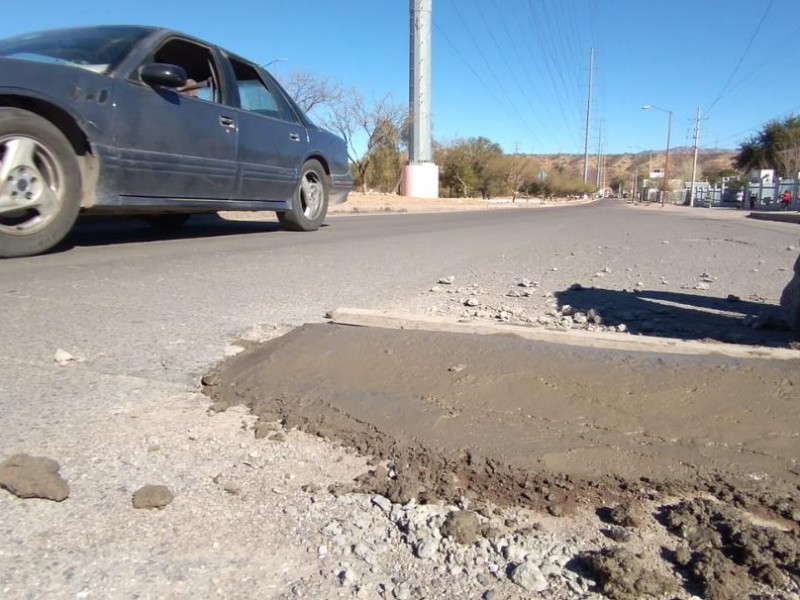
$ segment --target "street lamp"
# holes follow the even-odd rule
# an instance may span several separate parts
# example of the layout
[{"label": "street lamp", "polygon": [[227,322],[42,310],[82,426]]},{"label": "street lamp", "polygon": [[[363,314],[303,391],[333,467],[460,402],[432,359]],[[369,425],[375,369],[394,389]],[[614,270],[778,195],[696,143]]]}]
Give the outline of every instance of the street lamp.
[{"label": "street lamp", "polygon": [[669,114],[667,139],[664,174],[664,179],[662,189],[661,205],[664,206],[664,196],[667,194],[669,157],[671,132],[671,126],[673,111],[665,109],[652,105],[643,105],[640,109],[645,110],[654,109]]}]

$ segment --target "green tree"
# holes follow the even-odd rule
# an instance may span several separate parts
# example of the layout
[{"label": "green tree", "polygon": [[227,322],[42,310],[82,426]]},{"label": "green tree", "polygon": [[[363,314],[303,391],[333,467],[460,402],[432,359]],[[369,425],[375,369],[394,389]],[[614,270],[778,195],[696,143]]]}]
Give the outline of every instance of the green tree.
[{"label": "green tree", "polygon": [[734,165],[740,171],[745,172],[755,169],[771,168],[776,170],[777,174],[784,177],[795,177],[800,169],[800,116],[789,116],[782,120],[774,120],[767,123],[762,130],[741,144],[738,152],[734,159]]},{"label": "green tree", "polygon": [[439,148],[436,160],[440,167],[440,185],[449,189],[456,195],[463,197],[469,197],[475,192],[480,192],[482,198],[487,198],[502,192],[504,185],[504,175],[502,167],[499,161],[504,156],[501,147],[483,136],[454,142],[449,146]]}]

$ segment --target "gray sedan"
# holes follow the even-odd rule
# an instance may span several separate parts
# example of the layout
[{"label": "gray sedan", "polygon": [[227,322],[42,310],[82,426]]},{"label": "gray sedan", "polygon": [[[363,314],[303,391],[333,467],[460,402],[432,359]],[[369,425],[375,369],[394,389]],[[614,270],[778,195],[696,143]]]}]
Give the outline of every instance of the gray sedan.
[{"label": "gray sedan", "polygon": [[275,211],[284,229],[313,232],[323,223],[329,204],[344,202],[353,185],[344,140],[314,124],[272,76],[259,66],[217,46],[165,29],[134,26],[105,26],[47,31],[0,40],[0,257],[34,255],[52,248],[68,234],[79,214],[138,215],[160,228],[178,227],[192,214],[220,211]]}]

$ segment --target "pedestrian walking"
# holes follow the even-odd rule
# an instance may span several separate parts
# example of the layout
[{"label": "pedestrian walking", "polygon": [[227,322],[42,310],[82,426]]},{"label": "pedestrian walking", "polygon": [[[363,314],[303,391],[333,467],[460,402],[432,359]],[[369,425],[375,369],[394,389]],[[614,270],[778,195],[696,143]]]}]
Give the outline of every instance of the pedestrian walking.
[{"label": "pedestrian walking", "polygon": [[785,212],[786,211],[788,210],[791,202],[791,193],[787,190],[783,192],[782,199],[782,208]]},{"label": "pedestrian walking", "polygon": [[749,199],[750,209],[750,210],[754,210],[755,208],[757,196],[755,192],[751,192]]}]

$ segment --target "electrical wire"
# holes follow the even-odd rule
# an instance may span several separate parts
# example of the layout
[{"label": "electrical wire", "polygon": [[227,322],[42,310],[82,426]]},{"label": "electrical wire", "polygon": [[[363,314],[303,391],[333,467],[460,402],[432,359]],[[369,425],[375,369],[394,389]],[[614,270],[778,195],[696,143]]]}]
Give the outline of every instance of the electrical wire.
[{"label": "electrical wire", "polygon": [[714,100],[704,112],[707,116],[725,94],[750,50],[768,15],[776,0],[770,0],[746,46],[744,51],[722,89]]}]

